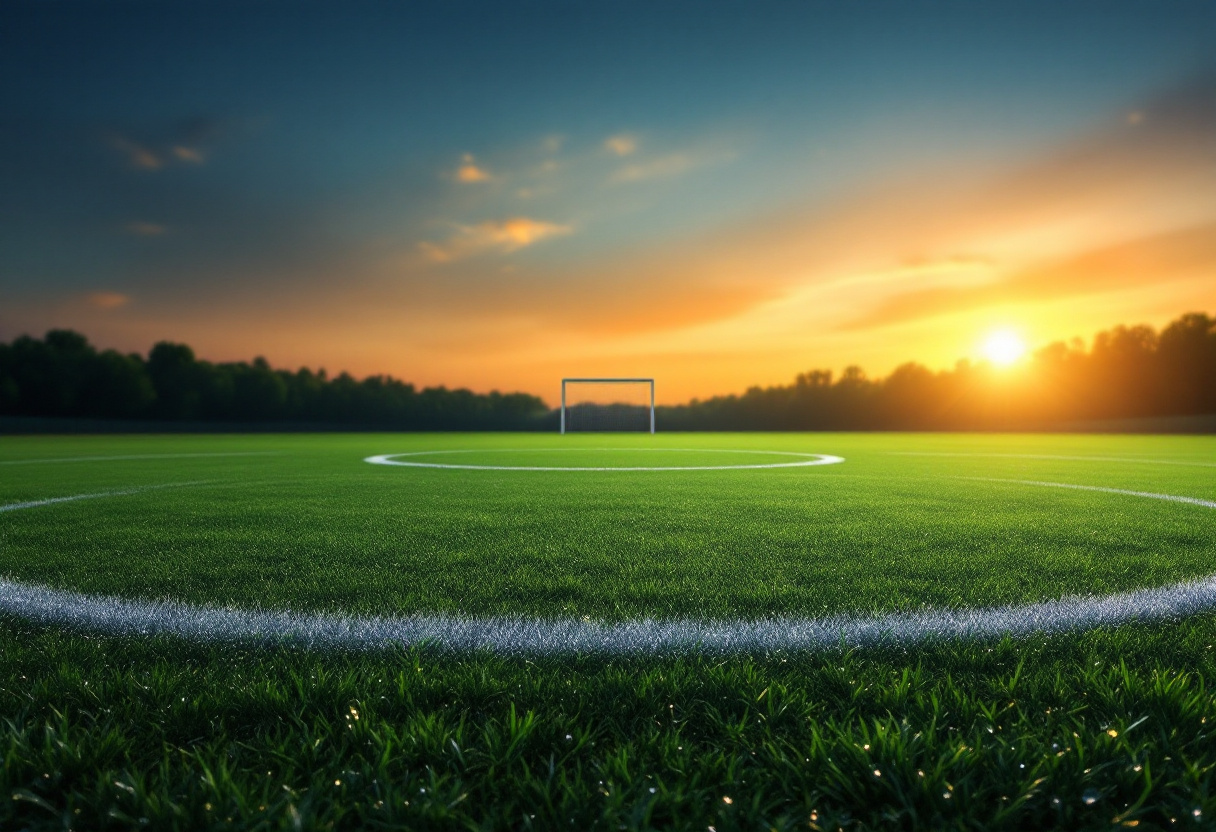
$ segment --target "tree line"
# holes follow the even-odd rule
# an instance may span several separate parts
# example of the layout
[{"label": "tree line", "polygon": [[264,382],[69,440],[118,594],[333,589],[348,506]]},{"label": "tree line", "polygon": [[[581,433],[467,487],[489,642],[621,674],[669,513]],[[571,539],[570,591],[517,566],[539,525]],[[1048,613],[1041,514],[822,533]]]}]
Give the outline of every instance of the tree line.
[{"label": "tree line", "polygon": [[828,369],[799,374],[792,385],[751,388],[741,395],[722,396],[663,409],[659,423],[667,430],[1040,430],[1108,420],[1216,414],[1216,318],[1194,313],[1183,315],[1158,332],[1147,326],[1121,326],[1098,334],[1088,348],[1079,340],[1049,344],[1015,367],[997,368],[985,362],[960,361],[953,369],[935,372],[915,363],[904,364],[884,378],[868,379],[860,367],[850,366],[838,378]]},{"label": "tree line", "polygon": [[[658,408],[657,421],[661,430],[1034,430],[1102,420],[1216,414],[1216,318],[1195,312],[1181,316],[1159,332],[1147,326],[1121,326],[1098,334],[1088,346],[1080,342],[1050,344],[1015,367],[1003,369],[962,360],[952,369],[936,372],[914,363],[904,364],[885,377],[870,379],[855,365],[837,376],[830,370],[814,370],[798,375],[793,384],[751,388],[744,393]],[[197,359],[190,347],[163,341],[146,356],[95,349],[84,336],[69,330],[53,330],[41,339],[23,336],[0,346],[0,415],[11,416],[247,423],[270,423],[406,430],[548,430],[557,428],[557,415],[537,396],[521,393],[481,393],[442,387],[421,389],[386,375],[357,380],[345,372],[331,378],[322,370],[275,370],[262,357],[249,362],[213,363]]]},{"label": "tree line", "polygon": [[95,349],[83,335],[69,330],[52,330],[41,340],[23,335],[0,347],[0,415],[14,416],[241,423],[286,423],[408,430],[522,430],[540,426],[549,412],[541,398],[523,393],[474,393],[467,389],[421,388],[385,375],[357,380],[345,372],[330,379],[324,370],[274,370],[263,357],[249,362],[214,363],[197,359],[190,346],[166,342],[157,343],[146,356]]}]

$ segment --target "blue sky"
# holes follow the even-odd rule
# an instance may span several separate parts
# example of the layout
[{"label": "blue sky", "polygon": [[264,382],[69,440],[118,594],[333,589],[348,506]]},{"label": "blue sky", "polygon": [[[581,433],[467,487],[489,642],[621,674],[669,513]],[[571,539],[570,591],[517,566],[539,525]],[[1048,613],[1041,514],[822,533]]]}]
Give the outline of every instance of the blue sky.
[{"label": "blue sky", "polygon": [[[1213,206],[1195,194],[1210,173],[1203,118],[1197,145],[1186,120],[1211,106],[1216,7],[1209,3],[759,3],[287,4],[17,2],[0,11],[0,338],[71,325],[105,346],[144,351],[157,339],[184,340],[215,360],[265,355],[274,363],[393,373],[418,382],[548,391],[550,377],[587,372],[660,375],[671,395],[703,395],[785,380],[800,369],[858,362],[879,373],[908,358],[939,366],[969,354],[986,326],[1014,326],[1032,343],[1216,303],[1197,275],[1203,256],[1165,278],[1155,260],[1139,280],[1079,278],[1086,313],[1076,314],[1077,299],[983,290],[1108,248],[1204,225]],[[961,283],[978,302],[941,313],[924,296]],[[880,310],[917,297],[921,316],[894,324]]]}]

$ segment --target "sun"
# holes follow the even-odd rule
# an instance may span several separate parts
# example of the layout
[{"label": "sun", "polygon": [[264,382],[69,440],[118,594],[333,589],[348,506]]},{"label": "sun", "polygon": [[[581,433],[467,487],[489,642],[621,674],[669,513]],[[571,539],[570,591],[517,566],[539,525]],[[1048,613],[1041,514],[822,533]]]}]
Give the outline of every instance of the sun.
[{"label": "sun", "polygon": [[1026,344],[1019,335],[1009,330],[997,330],[989,335],[984,342],[982,347],[983,353],[993,364],[1000,366],[1009,366],[1018,361],[1026,352]]}]

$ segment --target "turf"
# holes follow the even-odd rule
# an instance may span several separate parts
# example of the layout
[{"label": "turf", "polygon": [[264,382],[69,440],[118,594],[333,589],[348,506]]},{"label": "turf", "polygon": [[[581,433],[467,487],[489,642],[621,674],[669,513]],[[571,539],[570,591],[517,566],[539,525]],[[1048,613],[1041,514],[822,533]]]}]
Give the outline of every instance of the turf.
[{"label": "turf", "polygon": [[[1209,440],[1080,440],[1041,438],[950,439],[906,436],[758,435],[565,437],[560,449],[552,436],[357,436],[8,441],[4,461],[102,456],[140,458],[1,465],[0,502],[14,502],[178,482],[191,485],[13,512],[3,518],[0,575],[89,592],[245,606],[386,613],[438,612],[622,619],[641,617],[759,618],[776,614],[810,615],[983,605],[1152,586],[1207,574],[1216,540],[1216,514],[1208,509],[1120,495],[1039,487],[992,479],[1051,481],[1211,498],[1216,446]],[[847,458],[840,465],[756,470],[564,472],[453,470],[373,466],[361,461],[370,454],[442,449],[483,450],[413,457],[439,463],[591,466],[763,464],[797,459],[723,449],[833,453]],[[946,446],[954,453],[1036,453],[1147,460],[1139,463],[988,456],[921,456]]]},{"label": "turf", "polygon": [[[508,657],[406,648],[355,654],[98,636],[0,619],[0,784],[13,798],[0,806],[2,828],[621,828],[744,829],[775,828],[1206,828],[1216,809],[1212,787],[1216,618],[1204,614],[1179,621],[1044,638],[845,651],[704,657]],[[0,514],[0,576],[87,591],[277,608],[573,615],[613,620],[638,616],[749,617],[969,605],[1148,586],[1212,572],[1216,513],[1204,507],[992,480],[1051,481],[1213,499],[1216,441],[1207,438],[840,435],[658,436],[650,447],[706,448],[707,453],[589,450],[641,446],[639,438],[424,436],[6,438],[0,448],[0,505],[170,483],[203,483]],[[497,472],[382,468],[360,462],[368,454],[440,449],[485,451],[427,459],[532,464],[710,464],[763,462],[765,457],[707,452],[725,448],[839,454],[848,462],[827,467],[707,472]]]}]

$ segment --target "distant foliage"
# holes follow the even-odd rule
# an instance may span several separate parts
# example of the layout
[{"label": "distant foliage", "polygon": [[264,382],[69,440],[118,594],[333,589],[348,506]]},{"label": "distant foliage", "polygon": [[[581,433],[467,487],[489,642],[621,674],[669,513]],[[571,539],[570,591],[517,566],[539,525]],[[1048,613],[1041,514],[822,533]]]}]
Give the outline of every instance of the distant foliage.
[{"label": "distant foliage", "polygon": [[1042,429],[1101,420],[1216,414],[1216,319],[1203,314],[1185,314],[1159,333],[1146,326],[1119,327],[1097,335],[1088,351],[1081,342],[1050,344],[1021,366],[1005,369],[962,361],[954,369],[936,373],[914,363],[902,365],[885,378],[870,380],[859,367],[848,367],[838,379],[827,369],[800,374],[792,385],[750,389],[745,393],[660,409],[657,420],[662,430],[983,430]]},{"label": "distant foliage", "polygon": [[[848,367],[838,378],[828,369],[800,374],[792,385],[750,389],[744,393],[658,409],[660,430],[975,430],[1040,429],[1102,420],[1216,414],[1216,318],[1194,312],[1181,317],[1159,332],[1144,326],[1120,327],[1098,334],[1088,349],[1080,342],[1050,344],[1019,367],[1004,369],[962,361],[953,369],[937,373],[914,363],[902,365],[885,378],[869,379],[859,367]],[[56,329],[40,340],[24,336],[0,347],[0,415],[233,422],[287,422],[412,430],[520,430],[557,428],[556,415],[535,395],[416,387],[385,375],[358,380],[345,373],[329,379],[324,370],[275,370],[265,361],[215,364],[197,359],[190,347],[162,341],[146,357],[97,350],[79,333]]]},{"label": "distant foliage", "polygon": [[198,360],[189,346],[165,342],[155,345],[146,359],[137,354],[123,355],[112,350],[98,351],[79,333],[56,329],[40,340],[24,336],[0,347],[0,416],[111,418],[248,423],[266,422],[416,430],[520,430],[547,425],[548,410],[540,398],[526,394],[477,393],[440,387],[421,389],[385,375],[358,380],[344,373],[330,379],[323,370],[276,371],[261,357],[250,363],[214,363]]}]

